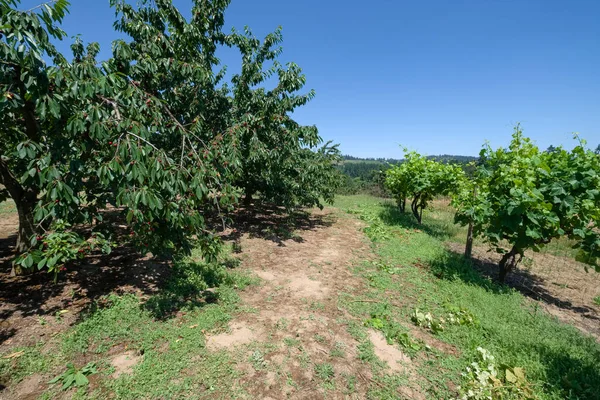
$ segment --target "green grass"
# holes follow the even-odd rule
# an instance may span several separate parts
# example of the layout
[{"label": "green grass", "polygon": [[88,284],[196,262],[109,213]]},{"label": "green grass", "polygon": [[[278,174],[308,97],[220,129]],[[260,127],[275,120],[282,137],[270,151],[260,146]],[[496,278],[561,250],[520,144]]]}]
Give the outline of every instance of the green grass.
[{"label": "green grass", "polygon": [[[13,384],[34,373],[48,373],[48,380],[64,370],[67,362],[74,362],[77,367],[82,367],[80,360],[93,360],[98,362],[101,379],[99,388],[90,393],[81,388],[75,398],[106,398],[107,393],[113,393],[116,398],[125,399],[152,398],[228,398],[242,389],[235,386],[236,372],[229,353],[208,351],[205,346],[205,332],[226,325],[233,312],[239,312],[237,290],[255,282],[253,278],[237,271],[225,268],[222,264],[212,265],[200,262],[197,256],[174,264],[170,280],[163,290],[146,301],[132,294],[119,296],[112,294],[96,303],[73,328],[56,338],[55,350],[41,353],[39,346],[24,348],[24,355],[13,361],[0,359],[0,374],[3,384]],[[131,375],[126,374],[116,379],[107,378],[112,372],[110,365],[111,354],[122,352],[126,348],[143,355],[142,360],[134,369]],[[46,395],[50,399],[61,389],[55,384]],[[217,287],[216,294],[203,290]]]},{"label": "green grass", "polygon": [[[349,214],[357,216],[368,224],[366,231],[380,260],[358,263],[354,272],[369,281],[369,291],[358,296],[347,294],[340,296],[339,303],[353,315],[366,321],[373,315],[382,315],[401,326],[411,325],[410,314],[415,308],[443,317],[447,312],[444,305],[448,303],[469,310],[481,323],[477,326],[461,326],[447,325],[444,331],[435,335],[440,340],[456,347],[456,355],[435,351],[420,350],[413,355],[419,362],[419,373],[424,378],[423,389],[433,398],[448,398],[454,396],[447,388],[447,380],[460,385],[460,375],[475,358],[478,345],[489,350],[503,368],[523,367],[538,399],[595,399],[600,391],[600,345],[571,326],[560,323],[531,301],[517,292],[482,277],[473,270],[469,262],[445,249],[444,242],[457,235],[457,229],[445,218],[434,217],[436,211],[424,214],[424,226],[416,226],[409,214],[401,214],[391,202],[364,196],[339,197],[335,205]],[[368,361],[370,356],[369,345],[363,342],[360,356]],[[353,326],[355,334],[359,327]]]}]

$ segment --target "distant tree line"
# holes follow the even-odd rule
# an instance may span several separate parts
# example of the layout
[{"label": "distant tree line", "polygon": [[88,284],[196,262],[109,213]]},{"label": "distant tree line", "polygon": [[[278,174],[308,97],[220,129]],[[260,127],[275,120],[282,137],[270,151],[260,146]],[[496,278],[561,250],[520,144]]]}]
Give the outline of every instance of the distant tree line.
[{"label": "distant tree line", "polygon": [[[337,166],[342,175],[342,183],[338,190],[338,194],[355,194],[364,193],[382,197],[386,197],[390,195],[384,184],[386,171],[393,166],[402,164],[405,160],[403,159],[381,158],[363,158],[346,155],[342,155],[343,161]],[[467,176],[470,176],[474,170],[478,160],[478,157],[455,155],[431,155],[424,158],[444,164],[448,164],[459,165],[465,172]]]}]

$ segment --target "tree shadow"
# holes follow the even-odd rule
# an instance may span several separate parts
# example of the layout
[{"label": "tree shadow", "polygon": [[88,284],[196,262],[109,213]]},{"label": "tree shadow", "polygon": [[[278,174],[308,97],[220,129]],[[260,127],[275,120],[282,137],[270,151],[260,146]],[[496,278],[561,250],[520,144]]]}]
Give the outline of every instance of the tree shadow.
[{"label": "tree shadow", "polygon": [[[142,306],[158,319],[168,319],[183,307],[201,307],[219,300],[218,287],[229,281],[227,270],[239,267],[240,259],[230,257],[214,265],[198,262],[172,261],[139,254],[132,247],[122,246],[116,248],[109,254],[94,253],[81,260],[67,265],[67,272],[60,273],[57,283],[52,282],[53,276],[43,271],[24,276],[10,277],[11,261],[14,256],[15,235],[0,239],[0,321],[0,346],[9,341],[11,347],[32,344],[48,331],[39,322],[40,317],[50,319],[66,309],[70,312],[63,317],[65,323],[55,329],[64,329],[88,316],[104,304],[102,299],[109,294],[136,293],[143,301]],[[231,215],[232,226],[220,232],[221,239],[234,242],[234,251],[241,252],[240,239],[244,234],[272,241],[283,247],[288,240],[303,242],[300,232],[331,226],[334,220],[328,215],[312,215],[304,210],[289,212],[283,208],[256,202],[252,207],[242,208]],[[114,224],[113,233],[119,237],[128,234],[120,227],[119,210],[108,210],[104,218],[105,224]],[[206,218],[211,227],[221,226],[221,221],[215,216]]]},{"label": "tree shadow", "polygon": [[592,308],[581,304],[577,305],[568,300],[559,297],[548,288],[548,282],[542,277],[527,269],[518,269],[507,276],[504,284],[498,280],[498,261],[491,258],[480,257],[474,256],[468,260],[454,248],[450,247],[442,256],[429,262],[429,268],[434,275],[441,279],[459,279],[466,283],[477,285],[495,293],[505,293],[513,289],[534,300],[554,305],[558,308],[578,314],[587,319],[600,322],[600,319]]},{"label": "tree shadow", "polygon": [[263,202],[255,201],[252,205],[241,207],[228,216],[229,228],[223,230],[223,221],[213,216],[208,219],[212,227],[216,230],[222,230],[221,239],[234,242],[234,251],[240,252],[239,241],[247,233],[251,238],[260,238],[274,242],[283,247],[286,241],[303,242],[304,240],[301,235],[302,231],[308,231],[331,226],[334,222],[333,217],[329,215],[313,214],[305,210],[286,210],[286,208]]},{"label": "tree shadow", "polygon": [[[520,268],[508,275],[504,283],[498,282],[498,265],[500,256],[495,253],[491,253],[487,256],[479,251],[474,251],[471,260],[464,260],[472,265],[472,269],[478,274],[491,281],[495,281],[497,285],[502,285],[516,289],[522,294],[535,300],[540,300],[546,303],[554,305],[560,309],[571,311],[581,315],[586,318],[600,321],[594,310],[590,307],[583,305],[576,305],[570,300],[558,297],[550,288],[551,282],[533,271],[525,268]],[[462,255],[458,252],[463,248],[449,243],[449,251],[462,259]]]},{"label": "tree shadow", "polygon": [[[530,270],[521,268],[508,275],[504,284],[498,280],[498,265],[500,258],[486,255],[479,252],[474,252],[471,260],[466,260],[462,253],[463,249],[462,245],[449,244],[449,249],[443,256],[431,261],[429,267],[436,276],[443,279],[460,279],[467,283],[479,285],[488,290],[498,293],[502,293],[514,288],[524,295],[535,300],[540,300],[548,304],[552,304],[560,309],[573,312],[593,321],[600,321],[600,319],[593,308],[580,304],[575,304],[568,299],[558,297],[549,287],[551,283],[541,276]],[[400,226],[409,229],[419,229],[428,234],[441,240],[445,240],[453,236],[453,228],[442,223],[426,223],[419,225],[410,213],[402,213],[395,204],[388,203],[382,205],[383,208],[379,216],[387,225]],[[600,329],[596,330],[600,333]]]},{"label": "tree shadow", "polygon": [[223,263],[215,264],[192,262],[179,262],[174,264],[172,274],[160,292],[155,294],[142,304],[142,308],[150,312],[155,319],[166,320],[172,317],[183,308],[195,308],[202,307],[208,304],[215,303],[219,300],[219,293],[218,288],[223,284],[228,283],[228,274],[224,272],[224,268],[235,268],[239,263],[229,259]]},{"label": "tree shadow", "polygon": [[[476,264],[471,260],[466,260],[463,255],[449,250],[446,250],[442,255],[428,262],[429,269],[438,279],[453,280],[458,279],[466,283],[479,286],[491,292],[500,294],[510,292],[510,287],[499,282],[490,274],[482,274],[479,268],[474,268]],[[484,267],[489,270],[493,267],[491,264]]]},{"label": "tree shadow", "polygon": [[452,224],[436,223],[428,223],[418,224],[413,215],[409,212],[402,212],[397,205],[390,203],[382,203],[382,209],[379,213],[379,218],[386,224],[392,226],[399,226],[407,229],[420,230],[433,237],[444,240],[452,236],[456,228]]},{"label": "tree shadow", "polygon": [[[10,338],[13,344],[27,344],[36,338],[36,333],[43,330],[36,321],[42,317],[54,316],[63,310],[68,310],[77,315],[102,297],[112,293],[122,294],[127,293],[137,293],[141,296],[149,296],[158,292],[172,272],[167,261],[161,261],[142,255],[127,247],[118,247],[110,254],[92,254],[82,261],[69,264],[66,272],[60,274],[56,283],[52,282],[53,276],[43,271],[16,277],[10,276],[12,255],[4,259],[0,266],[0,297],[2,301],[0,308],[0,320],[5,321],[0,327],[0,345]],[[22,337],[21,332],[31,337]],[[69,321],[75,324],[76,318]]]}]

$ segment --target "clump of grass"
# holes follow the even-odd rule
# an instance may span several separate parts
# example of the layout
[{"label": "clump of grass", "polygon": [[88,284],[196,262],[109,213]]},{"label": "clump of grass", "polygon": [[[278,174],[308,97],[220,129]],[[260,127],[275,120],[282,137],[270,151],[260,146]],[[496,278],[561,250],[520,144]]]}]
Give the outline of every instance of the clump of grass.
[{"label": "clump of grass", "polygon": [[12,214],[17,212],[16,207],[14,201],[10,200],[6,200],[8,201],[0,202],[0,215],[5,214]]},{"label": "clump of grass", "polygon": [[296,347],[300,345],[300,340],[292,338],[287,337],[283,339],[284,343],[287,347]]},{"label": "clump of grass", "polygon": [[334,372],[334,368],[331,364],[327,363],[321,363],[319,364],[315,364],[314,368],[316,376],[323,380],[324,381],[328,381],[332,380],[335,374]]},{"label": "clump of grass", "polygon": [[330,353],[331,357],[334,357],[341,358],[345,357],[346,351],[346,345],[342,342],[336,342]]}]

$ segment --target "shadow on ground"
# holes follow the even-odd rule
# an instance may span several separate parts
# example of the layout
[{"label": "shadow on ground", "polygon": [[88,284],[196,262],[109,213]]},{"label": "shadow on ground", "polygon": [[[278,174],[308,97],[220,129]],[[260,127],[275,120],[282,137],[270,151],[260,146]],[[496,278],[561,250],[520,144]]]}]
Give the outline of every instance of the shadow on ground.
[{"label": "shadow on ground", "polygon": [[[122,247],[116,249],[109,255],[96,254],[87,258],[81,263],[70,265],[66,273],[61,273],[56,284],[52,280],[52,276],[44,272],[40,272],[24,276],[10,277],[11,266],[10,259],[6,259],[0,266],[0,297],[2,301],[0,308],[0,318],[3,322],[0,328],[0,345],[11,337],[27,335],[34,336],[28,340],[24,337],[14,341],[19,345],[22,338],[26,342],[38,339],[38,318],[51,317],[64,310],[72,311],[69,315],[75,315],[109,293],[138,293],[142,296],[150,296],[158,292],[159,288],[171,273],[167,262],[154,260],[136,253],[133,249]],[[76,317],[68,322],[76,322]]]},{"label": "shadow on ground", "polygon": [[256,202],[248,207],[242,207],[229,216],[227,223],[228,229],[222,230],[223,221],[216,218],[210,218],[211,223],[218,231],[219,227],[222,232],[221,236],[224,240],[238,243],[243,235],[247,234],[252,238],[260,238],[272,241],[283,247],[286,241],[291,240],[297,242],[303,242],[302,231],[314,230],[331,226],[334,222],[333,217],[328,215],[313,214],[304,210],[288,211],[284,208],[260,202]]},{"label": "shadow on ground", "polygon": [[[16,235],[10,234],[0,240],[0,326],[0,352],[4,347],[30,344],[40,339],[40,335],[55,334],[40,325],[40,318],[50,319],[65,311],[63,329],[102,307],[103,297],[109,294],[136,293],[143,301],[143,305],[156,319],[168,319],[182,307],[199,306],[218,301],[218,288],[227,277],[224,269],[237,267],[240,261],[232,256],[215,265],[187,261],[177,262],[162,260],[139,254],[134,249],[123,246],[117,248],[109,255],[95,254],[68,266],[67,272],[60,274],[57,283],[52,282],[52,277],[44,272],[11,278],[10,273]],[[250,208],[243,208],[230,216],[228,227],[223,231],[221,219],[212,217],[207,220],[221,231],[220,235],[223,240],[233,242],[234,249],[240,250],[239,241],[244,234],[276,242],[281,247],[289,240],[302,242],[301,232],[331,226],[333,222],[328,216],[311,214],[305,211],[286,212],[283,208],[258,203]]]},{"label": "shadow on ground", "polygon": [[[500,260],[500,255],[488,252],[479,248],[474,248],[472,260],[466,260],[463,255],[465,245],[454,243],[447,243],[448,249],[441,257],[428,261],[428,266],[435,276],[442,279],[460,279],[467,283],[481,286],[495,293],[504,293],[514,288],[526,296],[557,307],[559,311],[567,313],[558,317],[597,337],[600,337],[600,315],[596,309],[586,304],[578,296],[574,297],[556,287],[554,281],[558,279],[567,282],[575,282],[574,286],[581,286],[585,280],[585,276],[575,279],[576,268],[582,269],[582,265],[575,265],[567,260],[550,276],[543,276],[534,269],[521,268],[507,276],[506,282],[502,283],[498,281],[498,264]],[[438,221],[428,221],[421,225],[417,224],[413,216],[409,213],[402,213],[393,203],[384,204],[379,216],[387,225],[398,226],[408,229],[418,229],[443,241],[454,235],[457,228],[453,225]],[[587,286],[594,285],[590,281]],[[573,322],[573,316],[578,320]]]},{"label": "shadow on ground", "polygon": [[[509,287],[513,288],[525,295],[536,300],[541,300],[546,303],[554,305],[560,309],[572,311],[585,317],[596,321],[600,321],[594,309],[583,304],[576,304],[567,298],[559,297],[551,288],[552,283],[532,270],[521,268],[508,275],[504,284]],[[482,277],[486,278],[487,281],[495,280],[497,285],[502,285],[497,281],[498,273],[498,265],[500,256],[495,253],[475,251],[471,261],[466,261],[460,252],[462,251],[462,245],[449,244],[450,257],[460,260],[461,259]],[[448,268],[456,263],[451,262]]]},{"label": "shadow on ground", "polygon": [[400,226],[407,229],[417,229],[422,231],[433,237],[443,240],[453,236],[457,229],[457,227],[453,224],[445,223],[441,221],[436,221],[436,223],[431,223],[424,221],[424,224],[418,224],[414,216],[409,212],[401,212],[397,205],[387,202],[382,204],[382,209],[379,214],[379,217],[385,224],[393,226]]}]

